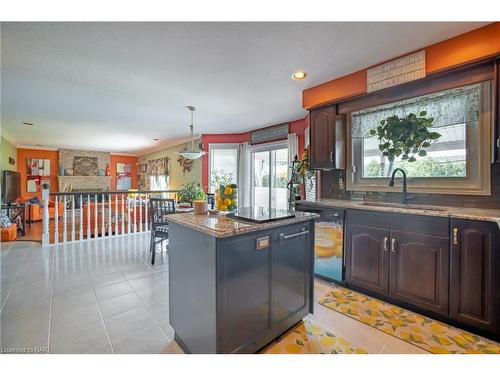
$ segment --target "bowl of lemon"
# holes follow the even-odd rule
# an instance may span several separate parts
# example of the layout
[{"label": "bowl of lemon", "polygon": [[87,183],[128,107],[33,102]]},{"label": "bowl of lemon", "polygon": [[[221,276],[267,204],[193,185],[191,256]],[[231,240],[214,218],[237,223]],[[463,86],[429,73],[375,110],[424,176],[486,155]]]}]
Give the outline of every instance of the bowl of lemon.
[{"label": "bowl of lemon", "polygon": [[216,208],[222,212],[231,212],[237,210],[237,192],[238,192],[236,184],[229,184],[227,185],[220,185],[216,192],[215,191]]}]

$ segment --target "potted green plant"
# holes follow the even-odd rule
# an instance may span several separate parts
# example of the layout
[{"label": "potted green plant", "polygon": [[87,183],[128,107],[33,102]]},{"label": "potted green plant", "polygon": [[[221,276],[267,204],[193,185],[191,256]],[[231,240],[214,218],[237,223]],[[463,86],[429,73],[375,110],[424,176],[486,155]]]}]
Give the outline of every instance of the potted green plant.
[{"label": "potted green plant", "polygon": [[301,157],[298,162],[296,169],[298,173],[302,178],[305,183],[306,179],[309,183],[308,190],[312,189],[313,183],[312,179],[315,175],[315,171],[310,169],[309,160],[309,156],[310,150],[309,146],[307,146],[302,153]]},{"label": "potted green plant", "polygon": [[178,192],[177,197],[178,201],[182,203],[189,203],[192,207],[194,200],[201,200],[206,199],[206,195],[202,189],[201,184],[196,182],[191,182],[183,185],[182,189]]},{"label": "potted green plant", "polygon": [[429,131],[433,124],[434,118],[430,117],[424,117],[427,115],[426,111],[421,111],[418,115],[411,113],[405,117],[391,116],[381,121],[379,126],[375,129],[370,130],[370,135],[378,137],[379,142],[379,149],[388,160],[392,162],[398,157],[409,162],[414,162],[417,160],[415,156],[425,157],[427,153],[425,149],[440,138],[441,134],[437,132]]}]

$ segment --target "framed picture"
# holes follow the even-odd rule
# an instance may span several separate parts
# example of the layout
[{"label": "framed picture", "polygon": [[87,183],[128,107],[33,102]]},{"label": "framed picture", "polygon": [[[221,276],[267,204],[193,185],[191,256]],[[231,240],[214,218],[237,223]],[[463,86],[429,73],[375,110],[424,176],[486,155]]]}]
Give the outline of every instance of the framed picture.
[{"label": "framed picture", "polygon": [[117,163],[116,166],[116,173],[119,174],[124,174],[125,172],[125,163]]},{"label": "framed picture", "polygon": [[140,164],[139,167],[139,173],[144,174],[148,173],[147,172],[147,164]]}]

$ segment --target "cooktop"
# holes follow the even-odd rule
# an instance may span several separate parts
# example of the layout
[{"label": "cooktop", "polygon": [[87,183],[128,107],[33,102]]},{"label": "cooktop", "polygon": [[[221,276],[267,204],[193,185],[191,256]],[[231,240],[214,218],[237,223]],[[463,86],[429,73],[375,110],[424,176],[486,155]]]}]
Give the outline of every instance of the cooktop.
[{"label": "cooktop", "polygon": [[262,207],[249,207],[247,208],[239,208],[233,213],[227,215],[230,217],[257,223],[262,223],[292,218],[296,217],[294,213],[284,209],[278,209]]}]

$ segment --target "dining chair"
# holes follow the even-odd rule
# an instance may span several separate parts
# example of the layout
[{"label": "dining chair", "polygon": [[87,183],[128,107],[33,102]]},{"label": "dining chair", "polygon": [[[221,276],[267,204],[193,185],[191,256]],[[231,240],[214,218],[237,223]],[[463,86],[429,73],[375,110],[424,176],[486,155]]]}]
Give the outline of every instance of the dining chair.
[{"label": "dining chair", "polygon": [[207,202],[208,206],[212,209],[214,209],[215,203],[215,194],[211,193],[207,193]]},{"label": "dining chair", "polygon": [[[149,203],[150,207],[151,237],[150,247],[151,257],[151,264],[154,266],[156,249],[156,245],[165,241],[168,240],[168,226],[167,215],[175,213],[175,199],[154,198],[150,198]],[[167,245],[167,251],[168,249],[168,243]],[[162,252],[162,258],[163,256],[163,250]]]}]

